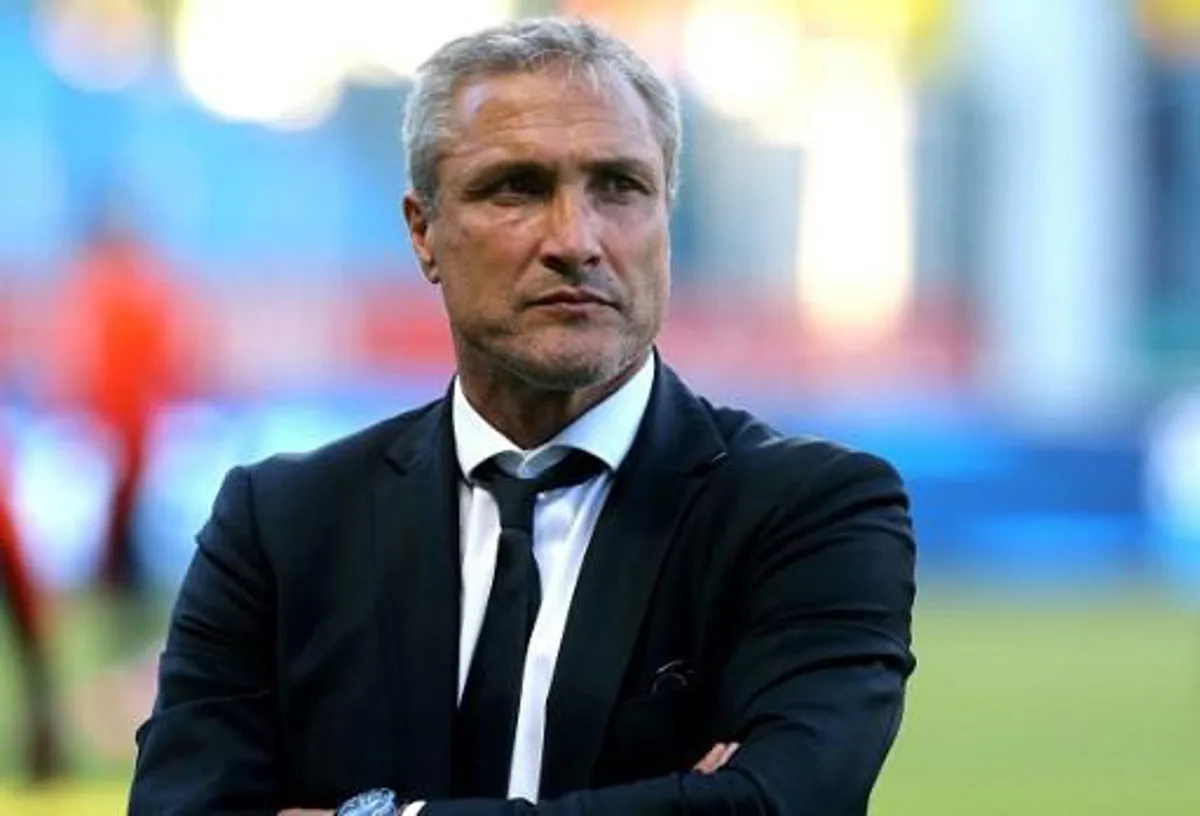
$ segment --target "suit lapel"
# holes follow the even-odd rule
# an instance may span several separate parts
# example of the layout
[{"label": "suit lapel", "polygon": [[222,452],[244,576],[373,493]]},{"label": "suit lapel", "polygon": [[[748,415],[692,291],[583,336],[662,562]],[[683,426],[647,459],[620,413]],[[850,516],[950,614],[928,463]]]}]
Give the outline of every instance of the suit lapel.
[{"label": "suit lapel", "polygon": [[699,488],[708,465],[724,456],[724,446],[705,409],[668,368],[660,364],[647,412],[632,449],[619,470],[590,543],[573,596],[548,700],[540,796],[547,799],[587,786],[602,745],[605,728],[623,678],[664,557],[669,548],[680,515]]},{"label": "suit lapel", "polygon": [[373,489],[373,534],[380,591],[379,618],[397,728],[393,749],[397,757],[397,774],[405,783],[405,791],[424,796],[445,796],[451,791],[453,722],[457,704],[458,641],[460,608],[460,579],[458,497],[458,470],[454,453],[449,400],[442,400],[415,417],[389,450],[387,470]]}]

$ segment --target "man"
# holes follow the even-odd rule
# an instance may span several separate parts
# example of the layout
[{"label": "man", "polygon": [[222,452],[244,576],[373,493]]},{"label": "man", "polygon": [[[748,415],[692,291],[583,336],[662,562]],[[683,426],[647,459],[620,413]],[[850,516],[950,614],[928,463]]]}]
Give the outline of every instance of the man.
[{"label": "man", "polygon": [[653,351],[669,290],[668,215],[675,189],[680,116],[670,87],[628,47],[583,23],[548,20],[513,24],[450,43],[425,63],[409,101],[404,132],[413,182],[403,210],[424,277],[441,288],[456,350],[458,371],[447,397],[300,458],[277,458],[230,473],[217,498],[174,611],[154,713],[139,732],[132,814],[316,812],[456,814],[860,814],[898,727],[906,678],[914,667],[909,647],[914,555],[905,495],[895,471],[878,459],[820,441],[785,438],[743,412],[717,408],[691,393]]}]

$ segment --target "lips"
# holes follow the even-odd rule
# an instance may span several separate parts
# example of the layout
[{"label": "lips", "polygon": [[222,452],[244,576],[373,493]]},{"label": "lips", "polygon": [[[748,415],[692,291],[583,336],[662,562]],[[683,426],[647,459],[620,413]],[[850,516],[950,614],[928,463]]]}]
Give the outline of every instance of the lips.
[{"label": "lips", "polygon": [[533,300],[532,304],[536,306],[561,305],[599,305],[616,307],[612,301],[597,294],[586,290],[565,289],[552,292]]}]

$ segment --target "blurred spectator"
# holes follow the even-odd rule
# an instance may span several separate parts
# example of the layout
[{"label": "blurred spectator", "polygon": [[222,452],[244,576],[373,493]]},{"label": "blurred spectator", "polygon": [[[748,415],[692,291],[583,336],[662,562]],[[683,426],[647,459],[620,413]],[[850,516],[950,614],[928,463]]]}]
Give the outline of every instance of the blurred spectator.
[{"label": "blurred spectator", "polygon": [[49,633],[39,609],[36,587],[21,550],[17,529],[8,499],[7,482],[0,472],[0,598],[14,627],[17,656],[22,676],[23,708],[27,718],[27,736],[24,761],[30,780],[41,781],[56,776],[64,770],[60,735],[57,727],[49,649]]},{"label": "blurred spectator", "polygon": [[[164,263],[140,237],[119,209],[110,206],[102,212],[87,242],[82,247],[54,305],[56,312],[52,317],[53,369],[51,377],[54,398],[89,413],[104,429],[114,471],[114,487],[104,538],[101,584],[134,613],[122,623],[139,621],[138,598],[146,587],[144,571],[140,569],[134,519],[149,453],[147,447],[155,420],[166,403],[185,394],[190,384],[186,326],[187,304]],[[121,634],[121,643],[128,643],[132,633]]]}]

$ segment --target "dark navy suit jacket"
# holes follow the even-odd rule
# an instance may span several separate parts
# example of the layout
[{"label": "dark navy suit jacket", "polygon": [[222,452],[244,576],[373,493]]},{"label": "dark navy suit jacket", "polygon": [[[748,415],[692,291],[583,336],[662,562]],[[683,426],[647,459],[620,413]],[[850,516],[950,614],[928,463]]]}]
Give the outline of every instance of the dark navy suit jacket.
[{"label": "dark navy suit jacket", "polygon": [[[818,440],[783,437],[746,413],[711,406],[660,363],[646,416],[602,512],[575,590],[547,705],[540,802],[453,799],[452,764],[457,685],[460,596],[457,470],[447,398],[300,457],[277,457],[230,473],[219,493],[173,611],[154,712],[139,732],[130,814],[270,814],[283,807],[327,807],[369,787],[389,786],[405,798],[427,799],[426,816],[481,814],[792,814],[796,816],[860,816],[899,726],[906,680],[915,665],[909,646],[914,584],[914,546],[905,492],[895,471],[881,459]],[[717,740],[742,743],[730,763],[710,776],[688,770]]]}]

